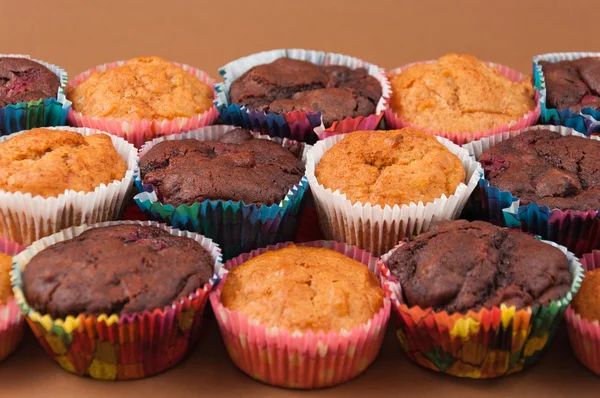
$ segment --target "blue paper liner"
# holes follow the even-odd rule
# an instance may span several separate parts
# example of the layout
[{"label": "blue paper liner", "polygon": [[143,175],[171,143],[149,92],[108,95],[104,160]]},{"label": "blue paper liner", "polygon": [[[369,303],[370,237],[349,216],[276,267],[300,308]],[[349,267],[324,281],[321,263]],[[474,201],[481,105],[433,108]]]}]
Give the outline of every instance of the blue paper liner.
[{"label": "blue paper liner", "polygon": [[[67,116],[71,107],[71,102],[67,100],[64,93],[68,78],[67,73],[57,66],[35,59],[31,60],[41,64],[55,73],[60,80],[60,84],[56,98],[43,99],[15,104],[11,104],[0,108],[0,136],[7,135],[20,131],[34,128],[66,125]],[[31,59],[28,55],[4,54],[0,54],[0,57],[14,57]]]},{"label": "blue paper liner", "polygon": [[[249,251],[272,244],[294,240],[298,219],[302,209],[308,186],[308,182],[305,176],[289,190],[285,197],[280,203],[269,206],[222,200],[208,200],[190,205],[175,206],[158,202],[152,185],[143,184],[138,167],[134,176],[134,182],[140,193],[133,199],[149,219],[166,223],[176,228],[200,233],[214,240],[222,249],[224,258],[229,259]],[[152,146],[163,140],[187,139],[205,135],[205,140],[209,140],[235,127],[232,126],[212,126],[187,133],[163,137],[154,140],[141,149],[140,158]],[[292,148],[296,145],[305,145],[283,139],[281,145]],[[263,135],[261,138],[269,139]]]},{"label": "blue paper liner", "polygon": [[559,110],[552,108],[546,106],[547,94],[544,75],[542,67],[538,62],[545,61],[553,63],[566,60],[573,60],[588,57],[600,57],[600,53],[584,52],[567,52],[565,53],[551,53],[539,55],[533,58],[533,73],[535,86],[540,92],[541,96],[540,101],[541,109],[540,124],[545,124],[560,125],[572,128],[581,133],[588,135],[600,133],[600,110],[595,110],[591,108],[582,109],[579,113],[574,112],[568,109],[564,110]]}]

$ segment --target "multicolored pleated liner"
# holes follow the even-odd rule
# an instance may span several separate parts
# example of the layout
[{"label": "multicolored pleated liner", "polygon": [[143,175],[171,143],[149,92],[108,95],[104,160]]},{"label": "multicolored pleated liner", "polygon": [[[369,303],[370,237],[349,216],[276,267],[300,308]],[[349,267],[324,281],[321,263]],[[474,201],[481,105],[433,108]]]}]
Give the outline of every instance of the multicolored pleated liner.
[{"label": "multicolored pleated liner", "polygon": [[[23,336],[24,326],[24,321],[19,307],[14,297],[4,304],[0,304],[0,361],[5,359],[18,348]],[[0,252],[10,256],[16,255],[25,249],[25,247],[16,243],[0,238]]]},{"label": "multicolored pleated liner", "polygon": [[[312,144],[318,140],[337,134],[342,134],[360,130],[376,130],[388,105],[391,89],[384,70],[374,65],[353,57],[334,53],[301,49],[279,49],[250,55],[231,62],[219,69],[224,81],[215,85],[217,95],[215,103],[222,119],[227,124],[240,126],[267,134],[271,136],[291,139]],[[376,113],[365,117],[348,118],[335,122],[330,126],[326,128],[323,124],[320,112],[295,111],[281,114],[250,110],[244,106],[230,103],[229,91],[232,83],[251,68],[258,65],[270,63],[284,57],[306,61],[319,65],[341,65],[352,69],[365,68],[370,75],[378,79],[382,87],[382,95],[376,107]]]},{"label": "multicolored pleated liner", "polygon": [[592,108],[587,108],[583,109],[579,112],[574,112],[568,109],[560,110],[553,108],[547,106],[547,90],[545,80],[544,72],[540,62],[544,61],[552,63],[569,60],[574,60],[587,57],[600,57],[600,53],[588,52],[567,52],[563,53],[552,53],[544,54],[533,57],[533,68],[534,84],[541,94],[540,99],[541,112],[540,117],[540,123],[545,124],[561,125],[572,128],[586,135],[596,134],[600,133],[600,110],[596,110]]},{"label": "multicolored pleated liner", "polygon": [[[221,246],[225,261],[242,253],[274,243],[293,240],[296,231],[297,223],[308,186],[307,177],[302,177],[297,184],[292,187],[280,203],[271,205],[246,204],[242,201],[209,200],[191,205],[180,205],[176,207],[159,201],[152,185],[142,184],[139,168],[134,175],[135,185],[140,193],[133,198],[148,218],[169,224],[177,228],[198,232],[214,240]],[[156,144],[164,140],[196,139],[203,141],[217,140],[235,126],[211,126],[186,133],[159,138],[145,144],[140,151],[140,158]],[[273,138],[255,133],[257,137],[264,139],[274,139],[287,148],[300,148],[303,161],[310,146],[290,140]]]},{"label": "multicolored pleated liner", "polygon": [[[103,380],[125,380],[142,378],[162,372],[176,365],[186,357],[198,341],[203,323],[203,312],[210,292],[222,276],[221,254],[218,246],[209,239],[198,234],[177,230],[163,224],[151,222],[120,221],[74,227],[42,239],[36,242],[13,259],[12,285],[16,300],[34,334],[47,353],[64,369],[75,374]],[[188,237],[198,242],[210,253],[214,261],[215,274],[204,287],[196,290],[187,297],[162,308],[129,315],[104,314],[97,316],[82,314],[61,319],[54,319],[46,314],[41,314],[29,306],[23,292],[22,274],[30,260],[43,249],[51,245],[77,236],[89,228],[109,226],[119,224],[133,224],[158,226],[174,235]]]},{"label": "multicolored pleated liner", "polygon": [[[474,201],[473,205],[478,218],[502,226],[521,229],[562,245],[578,256],[588,253],[595,249],[600,249],[600,209],[587,211],[576,211],[555,209],[551,210],[546,206],[540,206],[535,203],[521,206],[518,198],[507,192],[490,185],[482,172],[479,184],[479,191],[472,197]],[[542,125],[532,126],[522,130],[503,133],[472,142],[462,147],[477,159],[486,151],[498,143],[527,131],[544,130],[550,130],[565,136],[573,135],[587,137],[573,129],[562,126]],[[599,137],[592,136],[588,139],[600,140]]]},{"label": "multicolored pleated liner", "polygon": [[577,258],[563,247],[551,242],[543,242],[558,248],[568,257],[570,270],[573,280],[569,293],[559,301],[554,301],[547,305],[517,310],[513,307],[502,306],[476,311],[470,311],[465,314],[423,309],[417,306],[409,307],[405,304],[400,283],[392,275],[386,264],[393,251],[391,251],[381,258],[379,265],[386,293],[392,302],[392,307],[397,319],[397,336],[403,350],[411,360],[424,367],[439,372],[459,377],[478,378],[493,378],[507,375],[520,371],[536,362],[549,344],[562,319],[563,314],[579,288],[583,277],[583,268]]},{"label": "multicolored pleated liner", "polygon": [[[380,349],[390,315],[390,301],[385,299],[382,309],[366,323],[347,331],[333,332],[291,332],[286,330],[266,327],[248,318],[242,313],[225,308],[221,301],[222,283],[210,296],[212,308],[219,325],[226,348],[234,364],[250,376],[265,383],[282,387],[307,389],[328,387],[345,382],[361,374],[375,359]],[[314,241],[300,244],[313,247],[323,247],[340,252],[346,256],[362,263],[378,276],[377,258],[365,251],[346,244],[329,241]],[[233,269],[249,259],[269,251],[283,248],[293,243],[289,242],[255,250],[228,261],[225,265],[225,269]]]},{"label": "multicolored pleated liner", "polygon": [[[139,148],[146,142],[158,137],[185,132],[214,124],[219,115],[216,107],[214,105],[203,113],[190,118],[177,118],[170,120],[132,120],[92,117],[84,115],[71,109],[68,114],[69,125],[97,129],[123,138]],[[78,75],[68,83],[68,87],[76,87],[89,77],[93,72],[101,72],[124,64],[127,61],[118,61],[99,65]],[[174,63],[188,73],[197,77],[200,81],[209,85],[214,92],[215,80],[202,71],[189,65]]]},{"label": "multicolored pleated liner", "polygon": [[[413,127],[450,140],[459,145],[465,144],[469,142],[500,133],[506,131],[512,131],[519,130],[537,123],[541,112],[540,103],[540,93],[536,89],[535,96],[535,101],[536,105],[535,109],[524,114],[520,119],[483,131],[465,132],[455,131],[451,132],[447,131],[436,131],[416,125],[398,115],[390,108],[385,111],[385,120],[388,129],[399,129],[405,127]],[[487,64],[492,67],[497,69],[503,76],[514,82],[519,82],[524,80],[526,76],[506,66],[489,62]],[[413,63],[387,71],[387,75],[390,77],[401,73],[412,66],[420,64],[437,62],[433,60]]]},{"label": "multicolored pleated liner", "polygon": [[[600,325],[598,321],[591,321],[582,317],[573,310],[572,306],[569,306],[565,312],[565,316],[570,343],[573,351],[575,355],[582,364],[590,370],[600,376]],[[581,263],[585,271],[592,271],[600,267],[600,251],[593,251],[592,253],[588,253],[582,257]]]},{"label": "multicolored pleated liner", "polygon": [[[65,98],[65,90],[68,79],[67,72],[55,65],[35,59],[31,60],[43,65],[54,73],[59,79],[60,83],[56,98],[49,98],[15,104],[11,104],[4,107],[0,107],[0,136],[7,135],[20,131],[33,128],[65,125],[69,111],[71,110],[71,102]],[[0,54],[0,57],[8,57],[25,58],[30,59],[29,55],[13,54]]]}]

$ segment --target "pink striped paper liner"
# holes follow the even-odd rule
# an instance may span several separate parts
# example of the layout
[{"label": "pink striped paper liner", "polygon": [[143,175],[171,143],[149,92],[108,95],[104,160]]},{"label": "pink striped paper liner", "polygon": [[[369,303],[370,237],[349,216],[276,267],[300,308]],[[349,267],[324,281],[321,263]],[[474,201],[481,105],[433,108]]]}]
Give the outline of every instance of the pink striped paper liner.
[{"label": "pink striped paper liner", "polygon": [[[20,309],[15,298],[13,298],[4,305],[0,305],[0,361],[5,359],[16,350],[23,338],[24,322]],[[26,248],[22,245],[0,238],[0,252],[12,256],[18,254]]]},{"label": "pink striped paper liner", "polygon": [[[535,88],[535,100],[536,106],[533,110],[526,113],[520,119],[506,123],[484,131],[466,132],[456,131],[452,132],[431,130],[425,127],[415,125],[395,113],[391,106],[385,112],[385,118],[388,129],[397,129],[405,127],[411,127],[420,129],[434,135],[443,137],[448,139],[459,145],[467,144],[472,141],[477,140],[507,131],[512,131],[519,130],[537,123],[541,113],[540,100],[540,92]],[[503,65],[487,62],[488,65],[499,70],[500,73],[513,82],[521,82],[526,76],[515,70]],[[410,67],[415,65],[427,63],[432,63],[437,61],[422,61],[413,63],[388,71],[387,74],[391,83],[391,77],[401,73]]]},{"label": "pink striped paper liner", "polygon": [[[265,383],[282,387],[307,389],[328,387],[345,382],[361,374],[374,360],[379,352],[390,316],[390,302],[386,297],[383,308],[366,323],[353,328],[349,331],[311,332],[291,332],[287,330],[275,328],[268,328],[246,317],[243,313],[225,308],[221,301],[222,283],[210,296],[211,304],[220,328],[226,348],[232,360],[239,368],[250,376]],[[365,251],[342,243],[330,241],[314,241],[297,245],[327,248],[341,253],[368,266],[371,271],[378,275],[377,258]],[[289,246],[291,241],[255,250],[249,253],[243,254],[227,262],[225,268],[230,269],[238,266],[249,259],[271,250],[276,250]]]},{"label": "pink striped paper liner", "polygon": [[[158,137],[185,132],[214,124],[219,115],[214,103],[208,110],[191,118],[177,118],[170,120],[151,120],[147,119],[137,120],[126,120],[120,119],[91,117],[75,111],[71,108],[68,115],[69,124],[78,127],[86,127],[105,131],[123,138],[139,148],[146,142]],[[117,61],[94,67],[78,75],[68,83],[67,90],[71,88],[76,87],[93,73],[97,71],[104,71],[121,65],[127,61]],[[195,76],[201,81],[209,85],[213,93],[213,100],[215,96],[214,85],[216,81],[204,72],[194,67],[184,64],[174,63],[190,74]]]},{"label": "pink striped paper liner", "polygon": [[[600,376],[600,323],[596,321],[591,322],[590,320],[583,318],[575,312],[570,304],[565,313],[565,316],[570,344],[575,355],[582,364],[590,370]],[[581,264],[586,271],[591,271],[597,268],[600,264],[600,250],[596,250],[591,253],[585,254],[581,259]]]}]

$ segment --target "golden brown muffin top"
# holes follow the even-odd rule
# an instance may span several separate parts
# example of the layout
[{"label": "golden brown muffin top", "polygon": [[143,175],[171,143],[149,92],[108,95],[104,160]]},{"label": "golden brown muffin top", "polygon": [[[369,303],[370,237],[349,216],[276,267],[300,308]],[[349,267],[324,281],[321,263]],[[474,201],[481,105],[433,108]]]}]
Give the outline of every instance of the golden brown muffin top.
[{"label": "golden brown muffin top", "polygon": [[512,82],[496,69],[469,55],[447,54],[434,63],[414,65],[398,75],[391,76],[392,95],[390,104],[395,113],[417,126],[437,131],[448,131],[471,132],[484,130],[519,119],[535,107],[533,86],[530,77],[522,82]]},{"label": "golden brown muffin top", "polygon": [[0,305],[4,305],[9,300],[13,297],[10,279],[10,272],[12,265],[12,257],[2,253],[0,253]]},{"label": "golden brown muffin top", "polygon": [[587,319],[591,322],[596,321],[600,321],[600,269],[594,269],[596,270],[586,272],[579,290],[573,299],[572,304],[573,310],[583,318]]},{"label": "golden brown muffin top", "polygon": [[325,152],[315,170],[316,178],[321,185],[334,191],[339,190],[352,202],[359,201],[364,204],[368,202],[373,205],[390,206],[422,202],[431,202],[444,194],[448,196],[453,194],[460,183],[464,182],[466,174],[459,158],[453,154],[433,136],[420,130],[405,128],[400,130],[380,131],[360,131],[347,134],[345,138]]},{"label": "golden brown muffin top", "polygon": [[383,305],[384,292],[380,287],[378,279],[366,266],[335,251],[323,248],[313,248],[292,245],[283,249],[270,251],[249,260],[231,271],[225,281],[221,297],[225,307],[242,313],[268,327],[277,327],[297,331],[332,331],[349,330],[353,327],[365,323],[377,313]]},{"label": "golden brown muffin top", "polygon": [[189,118],[202,113],[213,106],[213,93],[209,85],[202,82],[195,76],[190,74],[174,64],[159,57],[143,57],[132,59],[117,67],[94,73],[76,87],[68,87],[67,98],[72,101],[74,110],[88,116],[131,120],[152,119],[156,120],[173,119],[179,117]]},{"label": "golden brown muffin top", "polygon": [[61,195],[67,190],[90,192],[100,185],[123,179],[127,170],[127,166],[116,150],[109,136],[104,134],[84,136],[76,132],[38,128],[15,136],[0,144],[0,191],[29,193],[33,196],[51,197]]}]

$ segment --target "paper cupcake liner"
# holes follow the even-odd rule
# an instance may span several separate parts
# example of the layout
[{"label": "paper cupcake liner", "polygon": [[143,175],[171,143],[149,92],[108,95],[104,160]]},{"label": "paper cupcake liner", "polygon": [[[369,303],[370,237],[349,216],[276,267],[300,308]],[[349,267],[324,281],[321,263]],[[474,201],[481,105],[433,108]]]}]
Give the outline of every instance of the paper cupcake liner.
[{"label": "paper cupcake liner", "polygon": [[[279,49],[250,55],[231,62],[219,69],[219,73],[223,76],[224,82],[215,85],[217,96],[215,103],[225,123],[243,127],[263,132],[272,136],[287,138],[312,144],[318,139],[322,139],[335,134],[342,134],[359,130],[375,130],[379,124],[388,105],[390,93],[390,85],[383,69],[359,59],[345,55],[300,49]],[[342,65],[351,69],[366,68],[369,74],[380,81],[382,88],[382,96],[377,105],[375,114],[366,117],[362,116],[336,121],[329,128],[324,127],[320,112],[315,113],[299,111],[295,111],[281,114],[250,110],[244,106],[230,103],[229,93],[231,85],[234,81],[254,66],[270,63],[282,57],[304,60],[319,65]]]},{"label": "paper cupcake liner", "polygon": [[[383,308],[367,322],[348,331],[334,332],[291,332],[284,329],[268,328],[248,318],[243,313],[225,308],[221,301],[223,282],[210,296],[212,307],[217,319],[225,345],[234,364],[250,376],[265,383],[282,387],[307,389],[328,387],[345,382],[361,374],[375,359],[380,349],[390,315],[390,301],[385,299]],[[300,244],[313,247],[324,247],[341,253],[368,266],[371,271],[378,276],[377,259],[366,251],[341,243],[329,241],[314,241]],[[292,244],[288,242],[252,251],[226,262],[225,268],[230,269],[238,266],[249,259],[271,250],[277,250]]]},{"label": "paper cupcake liner", "polygon": [[[3,305],[0,305],[0,362],[5,359],[18,348],[23,338],[24,322],[20,309],[15,299],[13,298]],[[25,249],[25,247],[13,242],[8,241],[0,238],[0,252],[12,256],[16,255]]]},{"label": "paper cupcake liner", "polygon": [[[590,370],[600,376],[600,325],[598,321],[590,321],[582,317],[574,311],[570,304],[565,313],[568,333],[571,347],[575,355],[582,364]],[[600,251],[594,251],[584,255],[580,261],[585,271],[590,271],[594,270],[600,266]]]},{"label": "paper cupcake liner", "polygon": [[308,154],[306,173],[316,205],[320,227],[326,239],[344,242],[368,251],[377,256],[384,254],[396,245],[398,241],[426,231],[432,222],[458,218],[469,197],[478,184],[483,169],[480,164],[471,158],[468,152],[443,137],[435,137],[440,142],[461,160],[466,173],[466,183],[461,183],[453,194],[448,197],[444,195],[431,202],[397,206],[373,206],[369,203],[353,202],[343,194],[325,187],[319,183],[315,175],[315,170],[324,153],[344,138],[343,134],[319,141]]},{"label": "paper cupcake liner", "polygon": [[540,62],[543,61],[554,63],[567,60],[574,60],[586,57],[600,57],[600,53],[588,52],[567,52],[565,53],[551,53],[540,55],[533,57],[533,66],[534,82],[536,87],[540,92],[540,104],[541,108],[540,123],[547,124],[561,125],[572,128],[581,133],[588,135],[600,133],[600,110],[595,110],[592,108],[587,108],[583,109],[579,112],[574,112],[568,109],[559,111],[558,109],[547,106],[547,90],[545,82],[545,77]]},{"label": "paper cupcake liner", "polygon": [[470,311],[465,314],[423,309],[417,306],[409,307],[404,303],[401,286],[391,273],[386,264],[394,250],[381,257],[379,265],[387,296],[391,299],[393,310],[397,316],[397,336],[403,350],[411,360],[424,367],[438,372],[460,377],[477,378],[493,378],[515,373],[536,362],[549,344],[562,319],[562,315],[580,286],[583,275],[583,268],[577,258],[563,247],[552,242],[542,241],[558,248],[568,257],[570,269],[573,279],[570,291],[564,298],[544,306],[526,308],[518,310],[513,307],[500,306],[476,311]]},{"label": "paper cupcake liner", "polygon": [[[123,380],[143,378],[162,372],[178,364],[189,354],[199,338],[203,312],[210,292],[222,275],[220,248],[209,239],[197,234],[171,228],[165,225],[152,222],[119,221],[80,226],[68,229],[38,241],[14,258],[12,281],[15,297],[27,322],[43,348],[62,368],[72,373],[103,380]],[[184,236],[195,240],[209,252],[214,260],[215,273],[208,283],[184,298],[160,309],[149,310],[131,315],[104,314],[97,316],[81,314],[76,317],[69,316],[65,319],[54,319],[46,314],[41,314],[29,306],[23,291],[23,270],[35,255],[47,247],[72,238],[91,228],[117,225],[122,224],[150,225],[159,227],[177,236]]]},{"label": "paper cupcake liner", "polygon": [[22,130],[40,127],[58,126],[66,124],[67,116],[71,108],[71,102],[67,100],[64,93],[68,78],[67,74],[64,70],[57,66],[46,62],[35,59],[31,59],[29,55],[13,54],[0,54],[0,58],[6,57],[23,58],[29,59],[43,65],[50,70],[59,78],[60,82],[56,98],[49,98],[15,104],[11,104],[4,107],[0,107],[0,137],[14,133]]},{"label": "paper cupcake liner", "polygon": [[[309,185],[305,177],[290,189],[285,197],[280,203],[269,206],[230,201],[209,200],[191,205],[175,206],[159,202],[153,186],[142,184],[139,168],[137,168],[133,178],[140,193],[133,198],[148,218],[166,223],[177,228],[198,232],[216,241],[222,248],[224,259],[228,259],[257,248],[279,242],[293,240],[304,197]],[[197,139],[203,141],[215,140],[236,127],[230,126],[212,126],[186,133],[159,138],[148,143],[140,149],[140,158],[156,144],[164,140]],[[255,134],[259,138],[272,139],[293,150],[304,160],[309,147],[305,144],[285,139],[277,139]]]},{"label": "paper cupcake liner", "polygon": [[[110,118],[91,117],[70,109],[68,116],[69,123],[74,126],[91,128],[105,131],[123,138],[139,148],[146,142],[158,137],[185,132],[202,127],[214,124],[219,115],[217,108],[213,106],[203,113],[190,118],[181,117],[170,120],[151,120],[147,119],[137,120],[129,120]],[[68,87],[76,87],[84,81],[93,73],[98,71],[102,72],[121,65],[128,61],[116,61],[95,67],[78,75],[68,83]],[[215,81],[204,72],[189,65],[174,63],[188,73],[194,76],[211,87],[214,93]]]},{"label": "paper cupcake liner", "polygon": [[[477,218],[488,221],[496,225],[522,229],[526,231],[563,245],[578,256],[596,249],[600,248],[600,209],[588,211],[578,211],[553,209],[533,203],[521,206],[518,198],[507,192],[489,184],[482,171],[479,183],[479,194],[474,196]],[[583,137],[587,137],[571,128],[560,126],[540,125],[513,132],[507,132],[472,142],[463,146],[471,154],[477,159],[490,148],[503,141],[527,131],[548,130],[559,133],[563,136],[573,135]],[[599,137],[591,136],[590,139],[600,140]]]},{"label": "paper cupcake liner", "polygon": [[[111,136],[114,147],[129,167],[123,179],[114,181],[107,185],[101,184],[92,192],[87,193],[70,190],[56,197],[45,198],[40,196],[33,197],[30,193],[11,193],[0,190],[0,235],[16,242],[28,245],[37,240],[66,228],[87,223],[88,224],[106,221],[117,220],[122,212],[131,190],[134,170],[137,166],[137,151],[133,146],[119,137]],[[50,129],[76,132],[86,136],[105,132],[86,128],[51,127]],[[20,132],[10,136],[0,137],[0,143],[12,138]]]},{"label": "paper cupcake liner", "polygon": [[[427,132],[434,135],[446,138],[459,145],[465,144],[469,142],[500,133],[506,131],[512,131],[519,130],[537,123],[541,112],[540,103],[540,94],[536,89],[535,94],[535,101],[536,105],[535,109],[526,113],[519,119],[495,127],[484,131],[464,132],[456,131],[452,132],[444,131],[439,131],[426,128],[426,126],[418,126],[398,115],[394,111],[391,107],[385,112],[385,118],[386,124],[389,129],[397,129],[405,127],[413,127]],[[497,69],[501,74],[513,82],[519,82],[526,78],[526,76],[506,66],[494,63],[488,62],[486,64]],[[434,60],[413,63],[388,71],[386,75],[391,76],[399,74],[412,66],[420,64],[437,62]]]}]

